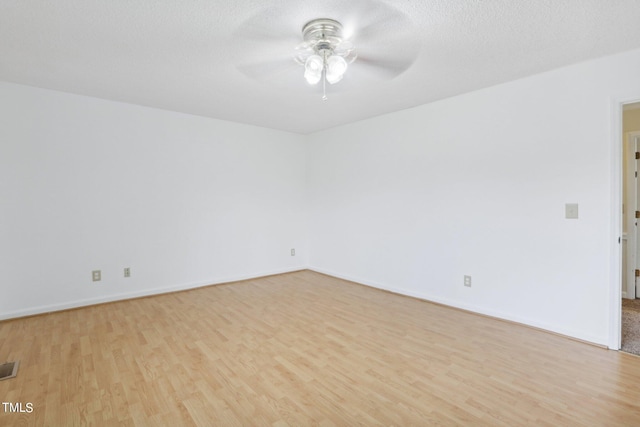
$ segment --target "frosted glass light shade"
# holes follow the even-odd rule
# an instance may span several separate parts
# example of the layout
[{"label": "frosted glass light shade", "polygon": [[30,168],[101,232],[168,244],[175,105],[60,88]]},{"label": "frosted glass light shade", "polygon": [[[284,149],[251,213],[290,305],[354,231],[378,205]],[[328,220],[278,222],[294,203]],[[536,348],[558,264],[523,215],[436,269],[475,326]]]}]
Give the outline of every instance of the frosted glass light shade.
[{"label": "frosted glass light shade", "polygon": [[305,65],[305,71],[304,76],[308,83],[313,85],[318,83],[322,77],[322,73],[324,66],[322,57],[318,55],[312,55],[306,60]]},{"label": "frosted glass light shade", "polygon": [[343,77],[346,71],[348,66],[346,61],[343,57],[334,55],[327,59],[326,72],[326,78],[329,83],[332,84],[339,82]]}]

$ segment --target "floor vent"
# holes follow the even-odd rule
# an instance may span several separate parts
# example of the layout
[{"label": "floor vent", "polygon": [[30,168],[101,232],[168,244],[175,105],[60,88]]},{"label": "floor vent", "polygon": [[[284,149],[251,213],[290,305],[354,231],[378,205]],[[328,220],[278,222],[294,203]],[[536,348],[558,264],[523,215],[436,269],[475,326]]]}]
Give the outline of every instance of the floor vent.
[{"label": "floor vent", "polygon": [[19,364],[19,360],[14,362],[8,362],[1,365],[0,366],[0,380],[3,380],[12,378],[16,377],[18,369]]}]

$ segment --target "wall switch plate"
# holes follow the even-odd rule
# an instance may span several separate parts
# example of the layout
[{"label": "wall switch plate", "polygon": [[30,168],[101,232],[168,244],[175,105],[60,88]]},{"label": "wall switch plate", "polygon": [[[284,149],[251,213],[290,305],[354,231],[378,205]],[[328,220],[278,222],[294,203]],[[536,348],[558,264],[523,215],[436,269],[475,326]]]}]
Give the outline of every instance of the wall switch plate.
[{"label": "wall switch plate", "polygon": [[124,277],[126,278],[130,277],[130,268],[128,267],[126,268],[124,268]]},{"label": "wall switch plate", "polygon": [[95,270],[93,271],[92,272],[92,281],[101,281],[101,270]]},{"label": "wall switch plate", "polygon": [[295,249],[292,248],[291,251],[291,256],[295,256]]},{"label": "wall switch plate", "polygon": [[565,218],[570,219],[578,219],[578,204],[576,203],[568,203],[566,204],[565,205]]},{"label": "wall switch plate", "polygon": [[464,286],[469,287],[471,287],[471,276],[465,275],[464,278]]}]

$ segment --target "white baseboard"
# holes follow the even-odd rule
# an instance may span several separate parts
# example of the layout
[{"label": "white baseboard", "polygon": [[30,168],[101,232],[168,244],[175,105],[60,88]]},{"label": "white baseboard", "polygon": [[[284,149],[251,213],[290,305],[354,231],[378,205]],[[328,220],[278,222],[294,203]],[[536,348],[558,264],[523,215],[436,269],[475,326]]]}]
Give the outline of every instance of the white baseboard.
[{"label": "white baseboard", "polygon": [[147,289],[139,291],[73,301],[64,303],[41,306],[10,312],[0,313],[0,320],[5,320],[88,306],[99,304],[186,290],[207,286],[216,285],[305,270],[313,271],[367,286],[456,308],[483,315],[522,324],[602,346],[607,346],[601,339],[545,323],[519,317],[514,315],[435,296],[392,287],[379,283],[357,277],[351,276],[320,268],[309,266],[302,266],[294,268],[266,271],[250,274],[218,278],[210,280],[186,283],[160,288]]},{"label": "white baseboard", "polygon": [[41,306],[4,313],[0,313],[0,320],[5,320],[47,313],[77,308],[94,305],[118,301],[162,294],[208,286],[217,285],[274,275],[300,271],[309,269],[305,266],[295,268],[266,271],[250,274],[226,277],[203,281],[186,283],[165,287],[148,289],[137,291],[106,296],[73,301],[64,303]]},{"label": "white baseboard", "polygon": [[584,334],[579,332],[532,320],[515,316],[511,314],[497,311],[449,299],[387,286],[383,284],[352,276],[345,275],[324,269],[310,266],[309,270],[350,281],[367,286],[407,296],[456,308],[475,313],[532,327],[582,341],[599,346],[607,347],[607,343],[601,338]]}]

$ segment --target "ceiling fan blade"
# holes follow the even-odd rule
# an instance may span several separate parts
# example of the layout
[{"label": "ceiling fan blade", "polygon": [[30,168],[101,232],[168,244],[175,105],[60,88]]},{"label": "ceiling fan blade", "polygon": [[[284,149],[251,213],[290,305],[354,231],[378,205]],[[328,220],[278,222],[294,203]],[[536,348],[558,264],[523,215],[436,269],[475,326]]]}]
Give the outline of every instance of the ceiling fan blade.
[{"label": "ceiling fan blade", "polygon": [[356,70],[361,69],[366,70],[366,73],[372,75],[385,79],[392,79],[400,75],[410,68],[417,58],[417,55],[413,54],[409,55],[392,57],[387,57],[360,55],[351,66]]},{"label": "ceiling fan blade", "polygon": [[415,61],[419,52],[419,44],[413,38],[411,30],[413,23],[407,14],[383,2],[362,0],[358,3],[359,13],[355,18],[356,26],[351,40],[355,47],[358,56],[352,66],[354,70],[361,69],[365,77],[371,77],[375,79],[392,79],[406,71]]},{"label": "ceiling fan blade", "polygon": [[300,24],[296,22],[290,22],[282,17],[278,10],[273,8],[266,8],[247,19],[240,24],[233,33],[234,39],[239,40],[279,43],[294,45],[300,42]]},{"label": "ceiling fan blade", "polygon": [[299,67],[294,58],[295,47],[301,43],[300,28],[295,24],[282,19],[274,19],[274,9],[265,9],[241,23],[234,32],[231,42],[232,52],[232,60],[238,70],[250,78],[260,81],[276,81]]},{"label": "ceiling fan blade", "polygon": [[233,34],[232,47],[243,49],[246,45],[285,46],[294,47],[302,41],[298,33],[288,33],[280,31],[274,31],[267,27],[256,27],[248,26],[245,30],[237,31]]},{"label": "ceiling fan blade", "polygon": [[354,35],[353,40],[356,46],[365,44],[372,45],[379,43],[395,43],[399,44],[411,34],[407,27],[411,26],[410,21],[407,21],[400,19],[395,22],[393,22],[386,20],[373,23],[365,27],[360,28]]},{"label": "ceiling fan blade", "polygon": [[248,77],[255,80],[264,82],[269,81],[275,81],[288,78],[292,75],[298,74],[298,76],[302,81],[303,77],[303,69],[289,57],[288,58],[264,61],[245,62],[237,65],[236,68]]},{"label": "ceiling fan blade", "polygon": [[409,16],[392,6],[381,1],[359,0],[351,3],[350,11],[343,16],[341,21],[345,29],[345,37],[353,41],[356,47],[364,43],[375,43],[379,41],[387,41],[394,38],[400,34],[406,32],[412,26],[412,22]]}]

